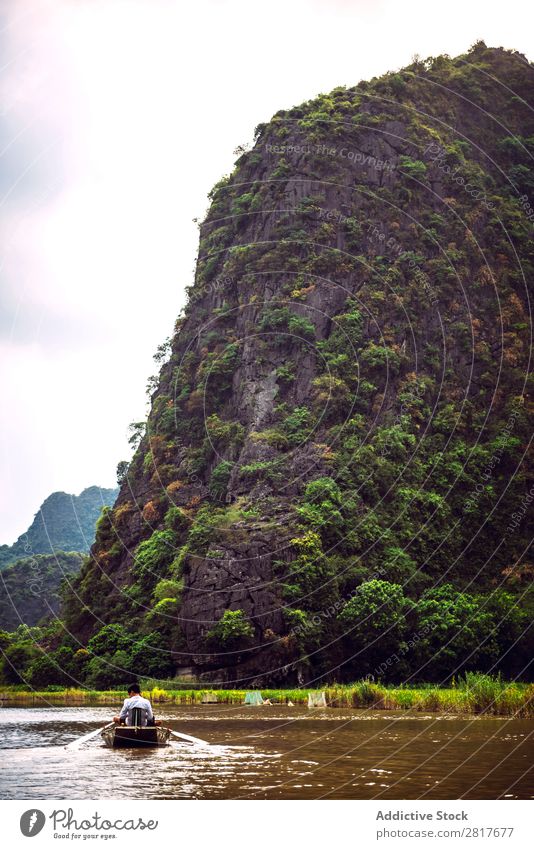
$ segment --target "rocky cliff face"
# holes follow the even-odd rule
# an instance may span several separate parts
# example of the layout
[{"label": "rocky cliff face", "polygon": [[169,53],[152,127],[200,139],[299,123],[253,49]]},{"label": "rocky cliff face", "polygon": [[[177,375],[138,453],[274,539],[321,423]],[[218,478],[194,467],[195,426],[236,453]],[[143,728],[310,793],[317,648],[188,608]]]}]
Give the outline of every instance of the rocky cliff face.
[{"label": "rocky cliff face", "polygon": [[146,428],[114,506],[100,521],[96,543],[64,610],[68,627],[83,643],[105,623],[123,622],[140,632],[160,634],[177,673],[244,685],[342,677],[362,639],[347,624],[350,604],[364,586],[400,587],[411,608],[445,583],[482,598],[503,586],[519,594],[528,558],[527,524],[517,517],[530,486],[524,457],[528,442],[530,313],[527,291],[533,268],[532,222],[534,122],[529,104],[532,69],[520,54],[478,46],[460,58],[438,57],[348,89],[342,88],[278,115],[257,129],[254,146],[240,155],[233,173],[212,189],[210,210],[202,226],[195,280],[161,371]]}]

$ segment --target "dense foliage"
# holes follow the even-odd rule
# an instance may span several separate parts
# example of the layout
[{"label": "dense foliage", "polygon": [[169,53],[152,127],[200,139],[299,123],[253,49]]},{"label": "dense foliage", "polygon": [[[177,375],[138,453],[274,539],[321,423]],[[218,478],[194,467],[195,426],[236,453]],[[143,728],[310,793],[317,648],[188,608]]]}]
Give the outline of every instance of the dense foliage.
[{"label": "dense foliage", "polygon": [[528,455],[532,417],[529,362],[531,321],[527,288],[534,274],[530,166],[534,150],[529,63],[519,54],[478,44],[466,56],[419,59],[402,71],[335,91],[277,115],[256,130],[255,147],[240,154],[234,173],[213,187],[210,210],[201,228],[196,277],[172,341],[157,353],[160,375],[150,383],[151,409],[147,422],[133,425],[135,453],[129,466],[122,464],[120,498],[100,519],[94,547],[63,607],[65,623],[78,648],[59,632],[47,643],[54,663],[57,650],[86,651],[83,680],[93,685],[147,666],[157,675],[192,673],[206,680],[276,683],[357,679],[364,675],[384,680],[448,680],[467,670],[526,677],[532,652],[532,569],[527,511],[534,493]]},{"label": "dense foliage", "polygon": [[19,560],[3,568],[0,580],[0,627],[7,630],[14,630],[21,624],[32,626],[38,624],[40,620],[58,614],[60,603],[60,588],[63,581],[67,581],[78,573],[84,558],[80,553],[59,551],[52,555],[37,555]]}]

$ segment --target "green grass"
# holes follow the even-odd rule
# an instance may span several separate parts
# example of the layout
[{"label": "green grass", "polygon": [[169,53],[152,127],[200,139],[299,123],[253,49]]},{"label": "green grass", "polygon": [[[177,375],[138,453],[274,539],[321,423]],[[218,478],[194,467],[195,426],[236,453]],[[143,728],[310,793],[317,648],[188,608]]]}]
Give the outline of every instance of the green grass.
[{"label": "green grass", "polygon": [[[534,684],[506,683],[498,677],[469,673],[458,684],[447,688],[426,685],[414,686],[389,686],[363,681],[348,685],[324,686],[328,707],[370,708],[378,710],[406,710],[454,714],[481,714],[526,717],[534,717]],[[44,701],[54,704],[118,704],[125,696],[125,687],[101,691],[52,687],[41,691],[30,691],[23,685],[3,687],[0,697],[8,702],[33,703]],[[218,704],[243,704],[246,690],[216,690],[182,686],[178,689],[161,688],[153,681],[146,681],[143,692],[156,704],[200,705],[205,695],[216,693]],[[309,689],[265,689],[260,690],[264,699],[271,699],[273,703],[306,706]]]}]

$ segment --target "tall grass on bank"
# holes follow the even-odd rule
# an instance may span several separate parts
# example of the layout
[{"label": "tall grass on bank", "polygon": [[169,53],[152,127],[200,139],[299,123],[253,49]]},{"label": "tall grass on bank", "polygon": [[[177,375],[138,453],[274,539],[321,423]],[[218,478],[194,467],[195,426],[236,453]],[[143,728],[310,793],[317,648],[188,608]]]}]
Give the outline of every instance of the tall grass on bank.
[{"label": "tall grass on bank", "polygon": [[[525,717],[534,717],[534,684],[506,683],[501,678],[479,673],[467,673],[458,683],[446,688],[425,685],[413,686],[387,686],[365,680],[348,685],[332,685],[323,687],[329,708],[353,708],[383,710],[404,710],[453,714],[480,714]],[[31,692],[22,685],[7,687],[0,694],[0,698],[4,703],[73,705],[94,704],[116,705],[125,698],[125,686],[105,691],[52,687],[46,690]],[[155,704],[201,705],[205,696],[217,695],[217,704],[244,704],[245,690],[213,690],[194,687],[174,689],[163,688],[152,681],[146,681],[143,691]],[[292,703],[296,706],[306,706],[309,689],[261,689],[263,698],[279,704]]]}]

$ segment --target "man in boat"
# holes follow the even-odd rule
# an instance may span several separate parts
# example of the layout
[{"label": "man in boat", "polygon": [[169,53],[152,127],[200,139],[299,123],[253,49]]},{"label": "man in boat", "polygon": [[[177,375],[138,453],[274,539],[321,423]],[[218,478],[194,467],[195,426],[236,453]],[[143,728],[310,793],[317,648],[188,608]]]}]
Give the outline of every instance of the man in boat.
[{"label": "man in boat", "polygon": [[142,697],[139,684],[133,682],[128,689],[128,697],[124,701],[123,706],[119,715],[114,717],[113,721],[120,724],[133,725],[133,712],[136,708],[141,711],[141,726],[161,724],[155,720],[150,700]]}]

